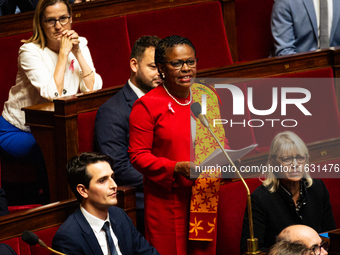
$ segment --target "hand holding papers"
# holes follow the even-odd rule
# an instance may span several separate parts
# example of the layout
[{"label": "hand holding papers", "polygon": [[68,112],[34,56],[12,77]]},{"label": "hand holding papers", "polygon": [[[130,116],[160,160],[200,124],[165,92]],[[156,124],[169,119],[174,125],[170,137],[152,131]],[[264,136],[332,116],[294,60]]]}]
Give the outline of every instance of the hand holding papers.
[{"label": "hand holding papers", "polygon": [[[232,163],[226,158],[226,157],[222,149],[218,148],[205,159],[200,165],[201,166],[214,166],[218,165],[219,166],[224,166]],[[230,158],[233,162],[241,158],[247,154],[252,150],[258,146],[258,144],[253,144],[249,146],[238,150],[229,150],[225,149]]]}]

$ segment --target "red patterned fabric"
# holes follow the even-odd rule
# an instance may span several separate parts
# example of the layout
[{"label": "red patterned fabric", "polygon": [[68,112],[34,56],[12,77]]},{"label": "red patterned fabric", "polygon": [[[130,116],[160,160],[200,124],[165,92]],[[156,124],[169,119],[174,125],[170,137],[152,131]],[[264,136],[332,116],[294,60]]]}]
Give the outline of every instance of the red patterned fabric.
[{"label": "red patterned fabric", "polygon": [[224,25],[221,6],[218,0],[217,2],[206,3],[180,7],[136,14],[131,15],[127,15],[127,21],[131,47],[138,38],[143,35],[156,35],[162,38],[172,35],[179,35],[188,38],[196,48],[197,56],[199,58],[198,69],[202,69],[233,64],[232,61]]},{"label": "red patterned fabric", "polygon": [[98,20],[75,24],[73,28],[80,36],[84,36],[88,41],[88,44],[96,71],[102,77],[103,83],[103,88],[106,88],[125,84],[126,80],[130,75],[129,61],[130,57],[130,51],[131,51],[126,23],[126,18],[125,16],[119,17],[101,20]]},{"label": "red patterned fabric", "polygon": [[[189,240],[196,241],[208,241],[211,243],[206,245],[205,252],[212,254],[216,253],[216,235],[217,211],[219,195],[220,179],[220,173],[213,173],[205,172],[200,174],[199,178],[195,180],[195,184],[192,188],[190,212],[189,231]],[[213,120],[222,118],[220,116],[219,102],[214,88],[203,84],[194,83],[192,86],[193,102],[202,102],[202,94],[206,94],[206,117],[213,132],[224,148],[229,148],[224,129],[222,125],[213,125]],[[220,148],[218,144],[208,130],[199,120],[196,120],[196,125],[195,144],[194,155],[195,159],[194,163],[197,165],[201,164],[206,158],[218,148]],[[189,253],[190,254],[200,254],[200,247],[195,247],[193,244]]]}]

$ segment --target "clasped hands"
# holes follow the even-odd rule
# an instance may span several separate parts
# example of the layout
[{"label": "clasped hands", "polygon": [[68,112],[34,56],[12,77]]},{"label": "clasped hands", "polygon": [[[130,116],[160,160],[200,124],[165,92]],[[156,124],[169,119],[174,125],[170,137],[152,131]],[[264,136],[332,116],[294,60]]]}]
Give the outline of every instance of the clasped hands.
[{"label": "clasped hands", "polygon": [[79,42],[80,44],[79,35],[73,30],[63,30],[62,33],[60,45],[60,52],[62,52],[68,55],[71,52],[71,50],[75,57],[79,50]]}]

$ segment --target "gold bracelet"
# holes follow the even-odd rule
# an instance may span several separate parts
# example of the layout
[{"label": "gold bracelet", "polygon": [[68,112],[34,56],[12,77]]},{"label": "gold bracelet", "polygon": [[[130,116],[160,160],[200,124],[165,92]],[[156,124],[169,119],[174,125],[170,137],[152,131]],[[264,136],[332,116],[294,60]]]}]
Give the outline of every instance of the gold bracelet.
[{"label": "gold bracelet", "polygon": [[85,78],[93,73],[93,69],[92,71],[84,76],[82,77]]}]

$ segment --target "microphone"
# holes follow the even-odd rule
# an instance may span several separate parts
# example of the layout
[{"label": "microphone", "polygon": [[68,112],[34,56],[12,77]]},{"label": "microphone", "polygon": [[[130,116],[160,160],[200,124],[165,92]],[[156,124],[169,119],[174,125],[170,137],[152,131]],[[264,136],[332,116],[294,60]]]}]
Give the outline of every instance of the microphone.
[{"label": "microphone", "polygon": [[30,231],[27,230],[22,233],[21,237],[23,241],[30,245],[34,245],[38,244],[43,247],[51,251],[52,253],[60,255],[66,255],[66,254],[59,252],[49,247],[40,239],[39,239],[37,235]]},{"label": "microphone", "polygon": [[201,112],[201,105],[197,102],[196,102],[191,105],[191,110],[196,118],[200,118],[199,119],[204,126],[209,129],[210,127],[209,128],[209,123],[205,116]]},{"label": "microphone", "polygon": [[238,169],[235,165],[222,145],[216,136],[211,129],[208,121],[204,114],[202,114],[201,107],[201,105],[197,102],[196,102],[191,105],[191,110],[197,119],[198,117],[202,124],[206,127],[218,144],[224,153],[224,154],[232,165],[236,170],[236,171],[247,191],[247,197],[248,213],[249,223],[250,237],[247,241],[247,248],[248,252],[246,252],[247,255],[256,254],[262,254],[262,253],[258,248],[258,239],[254,237],[253,224],[252,213],[251,200],[251,196],[249,188]]}]

